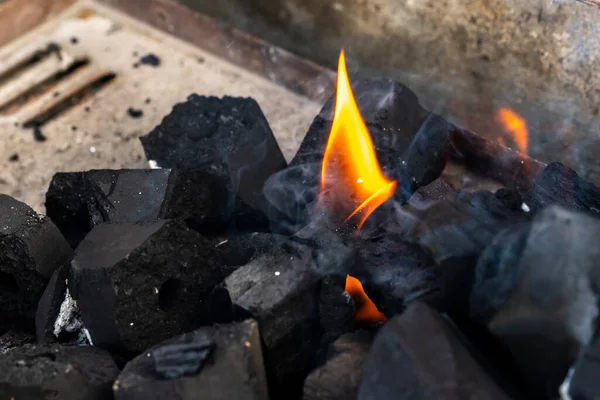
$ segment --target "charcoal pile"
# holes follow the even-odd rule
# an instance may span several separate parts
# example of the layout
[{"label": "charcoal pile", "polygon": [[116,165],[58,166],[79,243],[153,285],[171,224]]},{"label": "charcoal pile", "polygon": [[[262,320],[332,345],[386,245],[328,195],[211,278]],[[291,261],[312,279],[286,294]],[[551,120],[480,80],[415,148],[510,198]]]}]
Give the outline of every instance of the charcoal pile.
[{"label": "charcoal pile", "polygon": [[[600,235],[600,189],[563,164],[543,164],[457,127],[423,108],[409,87],[387,80],[365,80],[351,86],[360,115],[341,110],[333,96],[314,121],[293,160],[288,166],[257,102],[246,98],[189,96],[141,140],[150,166],[146,169],[98,170],[56,173],[46,193],[46,217],[16,199],[0,194],[0,399],[326,399],[595,399],[600,393],[596,377],[600,372],[598,330]],[[373,142],[363,140],[361,149],[372,147],[374,164],[358,157],[339,164],[351,175],[364,165],[369,174],[350,176],[357,187],[341,187],[342,178],[329,187],[323,171],[329,167],[330,140],[342,122],[338,115],[361,116]],[[383,183],[387,196],[371,206],[384,190],[379,187],[361,198],[374,181]],[[492,191],[479,184],[493,178],[497,185]],[[447,171],[461,170],[461,180]]]}]

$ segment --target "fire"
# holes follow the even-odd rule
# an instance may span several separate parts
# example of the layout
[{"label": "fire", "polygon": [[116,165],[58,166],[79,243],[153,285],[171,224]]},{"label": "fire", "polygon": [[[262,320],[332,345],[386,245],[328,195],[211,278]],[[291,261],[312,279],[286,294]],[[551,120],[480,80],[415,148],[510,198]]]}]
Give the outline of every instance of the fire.
[{"label": "fire", "polygon": [[502,125],[503,129],[512,136],[520,152],[527,155],[528,145],[528,129],[526,120],[510,108],[502,108],[497,111],[496,118],[497,122]]},{"label": "fire", "polygon": [[386,319],[385,315],[380,312],[372,301],[365,292],[361,282],[357,279],[349,275],[346,277],[346,284],[345,289],[353,299],[356,305],[355,320],[359,322],[368,323],[379,323],[385,321]]},{"label": "fire", "polygon": [[[323,192],[330,191],[336,197],[343,200],[350,199],[354,201],[354,210],[350,213],[345,222],[360,214],[357,230],[360,230],[371,213],[392,196],[396,188],[396,182],[385,177],[379,165],[374,146],[366,126],[361,116],[353,94],[347,74],[344,51],[342,50],[339,57],[335,106],[333,122],[323,159],[321,178],[321,188]],[[360,281],[349,274],[346,279],[346,290],[354,300],[356,305],[355,320],[359,322],[384,322],[386,318],[366,294]]]},{"label": "fire", "polygon": [[[349,196],[358,204],[346,219],[346,222],[356,215],[361,214],[357,229],[360,229],[371,213],[394,194],[396,182],[386,178],[380,168],[371,138],[358,109],[349,81],[346,68],[344,50],[340,54],[338,67],[336,101],[333,122],[325,152],[322,166],[321,181],[322,190],[349,190]],[[340,196],[347,196],[344,191]]]}]

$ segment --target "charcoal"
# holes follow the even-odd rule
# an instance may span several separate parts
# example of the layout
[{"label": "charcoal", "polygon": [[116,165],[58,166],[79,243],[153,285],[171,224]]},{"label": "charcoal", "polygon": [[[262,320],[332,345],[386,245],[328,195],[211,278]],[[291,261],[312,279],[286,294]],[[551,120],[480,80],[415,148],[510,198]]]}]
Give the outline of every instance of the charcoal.
[{"label": "charcoal", "polygon": [[34,326],[34,320],[37,304],[52,273],[58,268],[69,261],[72,251],[58,229],[51,220],[34,212],[30,207],[6,195],[0,195],[0,330],[5,329],[15,324],[31,330]]},{"label": "charcoal", "polygon": [[538,213],[530,226],[501,233],[485,252],[477,266],[476,281],[471,297],[471,312],[473,319],[486,326],[508,348],[529,391],[529,398],[547,399],[547,393],[556,393],[569,368],[575,361],[582,346],[590,342],[596,330],[596,317],[598,313],[596,290],[600,281],[600,271],[597,267],[597,260],[600,255],[596,240],[600,232],[600,221],[584,213],[575,212],[556,206],[550,206]]},{"label": "charcoal", "polygon": [[360,280],[366,293],[382,313],[389,317],[402,312],[406,304],[414,297],[434,289],[439,272],[431,254],[428,249],[416,244],[408,242],[400,234],[393,232],[377,232],[365,233],[361,232],[353,246],[357,249],[358,260],[352,272],[353,276]]},{"label": "charcoal", "polygon": [[[40,344],[48,344],[56,342],[59,331],[56,325],[57,319],[61,318],[61,308],[65,302],[67,291],[68,274],[69,270],[67,265],[55,271],[41,297],[36,312],[36,324],[37,342]],[[63,310],[64,314],[70,311]],[[68,318],[65,314],[62,318]],[[68,306],[67,302],[64,307]],[[59,321],[59,326],[62,324]]]},{"label": "charcoal", "polygon": [[320,340],[318,311],[320,279],[325,266],[317,264],[315,251],[307,246],[290,241],[256,258],[227,277],[225,283],[235,305],[247,312],[258,321],[263,342],[265,346],[265,356],[272,396],[285,395],[294,398],[300,395],[302,382],[308,372]]},{"label": "charcoal", "polygon": [[241,232],[238,234],[230,234],[228,238],[220,242],[218,246],[222,254],[224,263],[227,267],[225,269],[225,275],[228,275],[240,266],[246,264],[252,259],[274,247],[281,245],[288,239],[286,236],[269,233],[258,232],[246,233]]},{"label": "charcoal", "polygon": [[[127,364],[115,383],[113,387],[116,400],[191,399],[249,399],[253,400],[268,399],[267,384],[263,364],[260,338],[256,321],[248,320],[240,323],[207,327],[170,339],[148,350]],[[167,377],[155,367],[157,354],[169,354],[169,370],[175,369],[174,373]],[[212,348],[210,354],[205,353],[206,348]]]},{"label": "charcoal", "polygon": [[320,323],[322,329],[324,333],[322,346],[325,346],[343,334],[353,330],[355,323],[354,318],[355,310],[355,306],[354,302],[350,296],[345,290],[346,276],[327,276],[322,280],[319,295],[319,302],[318,306]]},{"label": "charcoal", "polygon": [[214,348],[215,344],[210,335],[205,331],[195,331],[193,337],[187,336],[185,341],[167,344],[156,348],[150,352],[154,365],[154,371],[163,378],[170,379],[179,378],[184,376],[195,375],[198,373],[202,365],[211,353]]},{"label": "charcoal", "polygon": [[112,350],[130,353],[137,353],[163,340],[211,321],[202,313],[203,301],[222,279],[220,255],[216,252],[213,244],[178,221],[162,220],[149,223],[105,223],[94,228],[79,245],[70,267],[68,289],[79,308],[83,323],[89,334],[92,343]]},{"label": "charcoal", "polygon": [[8,352],[13,349],[29,344],[35,344],[35,336],[30,333],[26,331],[15,330],[11,330],[1,335],[0,336],[0,357],[1,357]]},{"label": "charcoal", "polygon": [[505,190],[500,190],[495,193],[484,191],[473,193],[459,193],[455,198],[433,202],[423,209],[416,209],[412,210],[409,218],[400,222],[406,235],[409,239],[430,249],[436,262],[440,263],[448,259],[471,256],[478,256],[492,240],[497,233],[503,229],[514,224],[524,223],[531,219],[531,214],[523,211],[521,198],[515,191]]},{"label": "charcoal", "polygon": [[35,346],[28,345],[11,350],[6,354],[0,356],[0,399],[53,399],[76,400],[103,400],[111,397],[111,386],[119,372],[117,367],[108,353],[100,349],[87,346]]},{"label": "charcoal", "polygon": [[568,393],[573,400],[592,400],[600,398],[600,383],[597,378],[600,371],[600,342],[596,340],[587,346],[581,353],[576,363],[573,368],[572,375],[569,382]]},{"label": "charcoal", "polygon": [[600,212],[600,188],[582,178],[573,170],[559,163],[555,162],[549,164],[538,177],[531,188],[524,196],[524,201],[534,213],[550,205],[558,205],[572,210],[589,212],[597,216]]},{"label": "charcoal", "polygon": [[71,173],[57,173],[53,178],[46,196],[46,207],[48,215],[56,224],[74,248],[94,226],[104,222],[149,222],[158,219],[181,219],[186,221],[190,227],[204,234],[221,234],[225,232],[250,227],[255,230],[267,229],[268,221],[264,215],[246,204],[234,195],[228,179],[223,179],[220,173],[212,171],[201,171],[160,169],[146,170],[95,170]]},{"label": "charcoal", "polygon": [[229,179],[234,193],[251,206],[259,208],[265,206],[262,190],[265,180],[274,173],[285,168],[287,164],[266,119],[257,103],[253,99],[228,97],[221,98],[200,96],[195,94],[188,97],[186,102],[175,105],[171,113],[152,131],[140,139],[147,158],[156,162],[159,167],[210,170],[216,167],[221,170],[224,179]]},{"label": "charcoal", "polygon": [[376,336],[363,367],[363,379],[360,385],[357,398],[361,400],[374,399],[487,399],[505,399],[509,398],[484,371],[473,358],[455,334],[445,319],[438,313],[422,303],[414,301],[404,313],[389,320]]},{"label": "charcoal", "polygon": [[356,398],[363,371],[363,366],[373,339],[373,332],[362,330],[343,335],[332,344],[327,362],[309,374],[304,384],[303,400],[350,400]]},{"label": "charcoal", "polygon": [[431,113],[418,130],[409,146],[404,152],[396,175],[399,179],[399,190],[396,197],[403,202],[407,201],[418,188],[430,184],[440,176],[445,167],[450,151],[450,138],[449,133],[452,126],[442,118]]}]

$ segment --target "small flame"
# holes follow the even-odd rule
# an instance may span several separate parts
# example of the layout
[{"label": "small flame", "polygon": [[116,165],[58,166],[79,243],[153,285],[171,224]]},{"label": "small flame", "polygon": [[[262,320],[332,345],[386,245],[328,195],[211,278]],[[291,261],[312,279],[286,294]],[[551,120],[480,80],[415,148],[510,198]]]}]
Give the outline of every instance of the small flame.
[{"label": "small flame", "polygon": [[501,124],[506,133],[512,136],[520,152],[527,155],[528,147],[528,129],[526,120],[510,108],[502,108],[497,111],[496,118],[497,122]]},{"label": "small flame", "polygon": [[[353,199],[357,205],[353,212],[347,217],[346,222],[358,214],[362,213],[358,226],[359,230],[372,212],[393,195],[397,183],[385,177],[379,165],[372,140],[358,109],[349,81],[346,68],[343,49],[340,54],[338,67],[336,101],[333,122],[325,152],[322,167],[321,182],[322,190],[350,190],[349,197]],[[347,196],[345,191],[341,196]]]},{"label": "small flame", "polygon": [[353,299],[356,305],[355,318],[356,322],[371,323],[380,323],[386,321],[386,316],[379,311],[376,306],[364,291],[362,284],[359,280],[347,274],[345,289]]},{"label": "small flame", "polygon": [[[347,74],[344,51],[342,50],[339,57],[334,117],[322,164],[321,185],[322,191],[336,191],[332,194],[337,198],[343,200],[349,198],[354,201],[354,209],[345,220],[346,222],[356,215],[362,213],[356,230],[360,230],[370,214],[393,195],[396,187],[396,182],[388,179],[384,175],[379,165],[372,140],[358,109]],[[365,292],[361,282],[348,274],[346,281],[346,290],[354,300],[356,307],[355,320],[359,322],[375,323],[385,321],[386,317],[378,309]]]}]

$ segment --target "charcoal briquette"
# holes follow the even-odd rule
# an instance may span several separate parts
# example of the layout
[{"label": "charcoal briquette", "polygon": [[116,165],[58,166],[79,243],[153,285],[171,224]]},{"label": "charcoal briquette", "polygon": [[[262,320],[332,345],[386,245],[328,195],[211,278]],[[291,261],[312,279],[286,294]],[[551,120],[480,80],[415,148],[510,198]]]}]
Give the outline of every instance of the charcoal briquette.
[{"label": "charcoal briquette", "polygon": [[365,330],[360,330],[351,333],[347,333],[338,338],[330,347],[327,361],[309,374],[304,383],[303,400],[327,400],[356,399],[363,372],[363,366],[373,340],[373,332]]},{"label": "charcoal briquette", "polygon": [[102,400],[111,398],[111,385],[120,372],[108,352],[89,346],[38,346],[26,345],[13,349],[4,355],[0,355],[0,399],[33,399],[96,400]]},{"label": "charcoal briquette", "polygon": [[286,167],[287,164],[266,119],[259,106],[253,99],[228,97],[219,98],[200,96],[195,94],[188,97],[186,102],[175,105],[171,113],[153,130],[141,139],[147,159],[155,161],[160,168],[184,168],[210,171],[216,166],[225,170],[224,174],[230,181],[235,194],[252,207],[266,207],[262,191],[265,180],[274,173]]},{"label": "charcoal briquette", "polygon": [[438,312],[419,302],[413,302],[404,313],[389,320],[376,336],[363,367],[363,377],[359,389],[357,399],[362,400],[389,399],[489,399],[508,400],[509,398],[486,373],[465,348],[448,323]]},{"label": "charcoal briquette", "polygon": [[203,301],[222,280],[221,259],[212,242],[186,227],[183,223],[171,220],[160,220],[150,223],[105,223],[94,228],[79,245],[70,266],[68,288],[80,311],[83,324],[93,344],[117,351],[135,354],[163,340],[211,321],[202,311]]},{"label": "charcoal briquette", "polygon": [[537,178],[530,190],[525,193],[524,200],[533,214],[550,205],[556,205],[577,211],[583,211],[588,212],[596,216],[600,216],[600,189],[594,184],[583,179],[574,170],[559,163],[555,162],[549,164]]},{"label": "charcoal briquette", "polygon": [[234,304],[245,311],[258,321],[262,339],[265,346],[265,356],[272,396],[287,394],[291,399],[300,396],[302,382],[314,359],[320,336],[318,309],[320,279],[322,275],[314,261],[315,255],[312,248],[290,241],[263,254],[238,269],[225,279],[225,283]]},{"label": "charcoal briquette", "polygon": [[190,399],[216,399],[265,400],[269,398],[262,356],[260,338],[257,323],[251,319],[238,323],[205,327],[168,340],[146,351],[128,363],[114,384],[113,389],[116,400]]},{"label": "charcoal briquette", "polygon": [[477,266],[475,286],[471,296],[471,308],[472,318],[483,324],[507,347],[528,390],[529,398],[544,399],[547,393],[557,393],[571,365],[575,362],[581,349],[592,340],[596,332],[598,309],[598,298],[595,289],[600,282],[600,272],[597,261],[600,255],[597,240],[600,234],[600,221],[586,213],[577,212],[556,206],[550,206],[539,212],[529,227],[501,233],[482,256]]},{"label": "charcoal briquette", "polygon": [[0,195],[0,330],[15,324],[28,328],[33,328],[35,311],[39,300],[50,277],[55,270],[69,261],[72,251],[58,229],[49,218],[39,215],[26,205],[6,195]]},{"label": "charcoal briquette", "polygon": [[68,239],[74,248],[94,226],[104,222],[150,222],[159,219],[176,219],[185,220],[188,225],[201,233],[213,235],[239,229],[267,230],[268,222],[265,215],[242,202],[233,192],[228,180],[223,178],[220,173],[198,171],[161,169],[135,170],[93,170],[84,172],[56,173],[46,194],[46,207],[48,215]]}]

